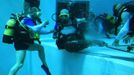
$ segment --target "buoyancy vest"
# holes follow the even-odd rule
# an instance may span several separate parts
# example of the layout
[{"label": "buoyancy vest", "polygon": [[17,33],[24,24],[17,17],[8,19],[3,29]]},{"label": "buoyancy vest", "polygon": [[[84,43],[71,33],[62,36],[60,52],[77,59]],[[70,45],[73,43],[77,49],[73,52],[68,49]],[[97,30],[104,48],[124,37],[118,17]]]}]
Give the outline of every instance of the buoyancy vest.
[{"label": "buoyancy vest", "polygon": [[[11,17],[7,23],[6,27],[5,25],[5,30],[3,36],[3,40],[1,40],[5,43],[12,44],[14,42],[22,42],[33,43],[33,40],[36,39],[40,44],[39,38],[39,34],[35,33],[32,35],[29,28],[27,26],[23,25],[23,26],[19,24],[21,23],[15,18],[17,17],[12,16],[14,17]],[[22,19],[23,19],[27,20],[24,22],[31,25],[34,24],[35,24],[33,20],[32,22],[32,19],[21,17],[19,17],[20,22]],[[34,36],[35,35],[37,36]]]},{"label": "buoyancy vest", "polygon": [[[32,26],[34,26],[38,24],[35,22],[41,23],[41,20],[39,18],[35,21],[31,18],[27,17],[23,19],[25,21],[23,21],[25,25]],[[41,45],[41,41],[39,40],[40,38],[40,34],[38,32],[34,32],[33,37],[34,40],[37,40]]]},{"label": "buoyancy vest", "polygon": [[[77,23],[74,19],[71,24],[67,25],[62,25],[64,26],[60,25],[62,26],[58,28],[61,28],[57,30],[59,30],[58,33],[58,37],[56,41],[57,47],[60,49],[66,49],[68,51],[73,52],[81,50],[89,46],[88,45],[88,44],[83,37],[83,35],[81,34],[79,29],[78,28]],[[71,26],[77,31],[73,31],[75,32],[73,33],[66,34],[62,33],[62,31],[64,28],[65,27],[69,27],[67,26]],[[77,42],[74,42],[75,41]]]},{"label": "buoyancy vest", "polygon": [[[76,20],[70,20],[70,22],[68,24],[64,23],[59,23],[59,25],[58,29],[59,27],[58,31],[59,35],[58,33],[58,39],[65,39],[66,38],[66,40],[70,40],[71,39],[67,39],[69,37],[73,35],[78,36],[79,35],[79,31]],[[73,31],[69,33],[69,31],[65,31],[64,29],[67,29],[68,27],[70,31],[71,30]]]}]

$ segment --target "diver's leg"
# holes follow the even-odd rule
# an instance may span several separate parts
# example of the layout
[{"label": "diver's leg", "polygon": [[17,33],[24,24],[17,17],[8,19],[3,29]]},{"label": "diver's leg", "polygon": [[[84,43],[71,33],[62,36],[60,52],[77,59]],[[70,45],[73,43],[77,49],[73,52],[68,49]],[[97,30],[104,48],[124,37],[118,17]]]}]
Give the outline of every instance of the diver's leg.
[{"label": "diver's leg", "polygon": [[21,67],[23,66],[26,53],[26,51],[24,50],[20,50],[16,51],[16,63],[10,70],[8,75],[16,75],[16,74]]},{"label": "diver's leg", "polygon": [[38,50],[38,54],[41,61],[43,65],[41,66],[43,69],[47,74],[47,75],[51,75],[51,74],[48,68],[45,58],[44,47],[42,45],[34,43],[34,44],[31,45],[29,49],[30,50]]},{"label": "diver's leg", "polygon": [[38,54],[43,64],[41,66],[43,70],[48,74],[46,75],[51,75],[51,74],[48,68],[45,58],[44,47],[41,45],[39,45],[38,50]]}]

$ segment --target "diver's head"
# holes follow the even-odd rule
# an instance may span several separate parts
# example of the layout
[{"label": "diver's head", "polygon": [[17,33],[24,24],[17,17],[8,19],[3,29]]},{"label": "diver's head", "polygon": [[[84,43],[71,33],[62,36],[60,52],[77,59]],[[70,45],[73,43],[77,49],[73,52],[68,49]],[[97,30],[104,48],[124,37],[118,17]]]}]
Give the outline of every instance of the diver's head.
[{"label": "diver's head", "polygon": [[31,7],[29,11],[31,12],[29,13],[33,18],[37,18],[40,17],[41,14],[40,9],[39,9],[36,7],[32,7],[32,9]]},{"label": "diver's head", "polygon": [[68,21],[70,17],[69,12],[70,11],[66,9],[62,9],[60,12],[59,16],[60,20],[64,21]]},{"label": "diver's head", "polygon": [[107,22],[108,20],[113,26],[115,24],[116,20],[114,16],[108,15],[106,17]]},{"label": "diver's head", "polygon": [[121,13],[125,8],[125,6],[123,4],[119,3],[117,4],[115,4],[113,8],[114,17],[115,16],[119,16]]}]

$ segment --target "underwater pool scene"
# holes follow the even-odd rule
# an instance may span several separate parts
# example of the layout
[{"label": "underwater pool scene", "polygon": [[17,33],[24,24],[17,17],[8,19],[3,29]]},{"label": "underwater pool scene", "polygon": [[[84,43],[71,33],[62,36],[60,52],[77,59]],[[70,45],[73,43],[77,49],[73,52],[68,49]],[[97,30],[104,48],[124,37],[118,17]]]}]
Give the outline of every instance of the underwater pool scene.
[{"label": "underwater pool scene", "polygon": [[0,7],[1,13],[0,20],[0,40],[1,38],[0,47],[0,75],[134,75],[134,0],[0,0]]}]

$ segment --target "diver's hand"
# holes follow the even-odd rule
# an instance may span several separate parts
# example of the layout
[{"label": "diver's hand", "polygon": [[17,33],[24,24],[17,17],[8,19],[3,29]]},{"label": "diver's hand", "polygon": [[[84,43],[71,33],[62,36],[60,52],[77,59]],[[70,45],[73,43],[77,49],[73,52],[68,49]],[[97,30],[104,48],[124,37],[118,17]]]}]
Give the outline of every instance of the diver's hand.
[{"label": "diver's hand", "polygon": [[45,24],[48,25],[49,23],[48,19],[47,21],[46,19]]},{"label": "diver's hand", "polygon": [[47,24],[48,26],[49,22],[47,19],[46,21],[45,20],[42,24],[44,25],[45,28]]},{"label": "diver's hand", "polygon": [[103,41],[100,41],[97,43],[99,47],[100,45],[101,47],[109,45],[107,43]]},{"label": "diver's hand", "polygon": [[107,46],[108,44],[106,42],[98,40],[91,41],[95,44],[92,45],[97,45],[103,47],[103,46]]},{"label": "diver's hand", "polygon": [[127,36],[129,37],[127,37],[122,41],[127,44],[130,43],[131,37]]},{"label": "diver's hand", "polygon": [[117,40],[113,40],[115,41],[111,44],[114,46],[119,46],[119,40],[115,39]]}]

